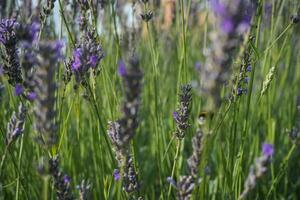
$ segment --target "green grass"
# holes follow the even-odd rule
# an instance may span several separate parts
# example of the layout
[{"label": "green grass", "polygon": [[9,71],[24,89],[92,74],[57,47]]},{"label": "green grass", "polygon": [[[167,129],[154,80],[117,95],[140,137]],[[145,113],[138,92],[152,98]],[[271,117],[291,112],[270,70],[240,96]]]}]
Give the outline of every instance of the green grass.
[{"label": "green grass", "polygon": [[[205,126],[206,139],[199,169],[199,176],[203,180],[196,186],[192,199],[237,199],[244,188],[244,182],[247,177],[250,167],[261,154],[261,146],[264,141],[275,145],[275,153],[265,175],[258,181],[256,186],[249,195],[249,199],[300,199],[299,145],[293,143],[286,132],[300,122],[297,118],[296,98],[300,93],[300,44],[299,40],[300,28],[299,24],[290,24],[289,16],[297,11],[297,6],[292,6],[293,0],[276,1],[272,0],[273,8],[270,18],[266,19],[263,8],[268,1],[260,1],[261,11],[253,18],[254,26],[249,34],[255,37],[247,48],[253,52],[251,58],[252,69],[247,93],[232,103],[224,101],[220,109]],[[140,65],[143,71],[142,105],[139,114],[139,125],[132,143],[132,150],[139,178],[142,184],[140,194],[147,199],[175,199],[176,189],[170,186],[166,179],[171,175],[174,166],[174,180],[187,173],[186,160],[192,152],[191,140],[198,127],[197,118],[207,100],[205,94],[199,94],[196,87],[193,91],[192,107],[189,121],[191,125],[181,143],[181,147],[177,150],[177,141],[174,137],[175,124],[172,115],[177,106],[180,85],[197,81],[198,77],[193,65],[198,61],[205,63],[204,48],[210,45],[209,33],[214,27],[208,24],[208,20],[200,26],[185,18],[179,10],[185,8],[185,16],[189,16],[190,2],[181,0],[177,7],[176,21],[169,31],[158,30],[155,22],[151,21],[147,24],[143,21],[144,34],[137,35],[134,45],[141,60]],[[114,181],[112,174],[117,165],[114,157],[111,157],[111,144],[107,145],[105,138],[108,121],[114,121],[120,117],[120,106],[123,96],[122,83],[117,73],[117,63],[120,58],[127,60],[129,50],[120,45],[127,39],[125,34],[116,34],[114,23],[114,9],[108,5],[105,10],[107,34],[100,35],[106,56],[102,63],[102,69],[99,76],[91,77],[91,91],[96,101],[83,99],[84,88],[73,90],[74,80],[65,88],[61,78],[64,68],[61,63],[57,80],[60,85],[56,95],[60,138],[57,148],[61,162],[61,169],[71,177],[73,192],[77,195],[76,187],[82,179],[88,179],[92,186],[91,199],[135,199],[122,191],[120,182]],[[24,135],[8,149],[1,174],[0,187],[0,199],[55,199],[55,192],[51,179],[45,180],[37,172],[38,161],[43,157],[49,159],[49,153],[41,148],[34,140],[36,133],[33,124],[32,104],[26,103],[29,110],[26,120]],[[0,81],[6,86],[0,102],[0,132],[2,136],[0,142],[0,160],[6,151],[4,141],[7,125],[13,111],[17,109],[20,99],[13,95],[14,90],[7,82],[6,78],[0,76]],[[62,34],[54,35],[58,38],[75,38],[75,31],[67,29],[68,17],[65,22],[61,19]],[[272,67],[276,68],[265,93],[261,95],[263,83]],[[67,45],[67,56],[70,56],[73,47],[71,41]],[[238,73],[239,63],[234,62],[234,74]],[[231,88],[224,88],[225,95],[230,93]],[[205,174],[206,167],[210,167],[210,174]],[[174,163],[175,155],[178,150],[178,159]],[[60,9],[57,3],[55,9]],[[51,15],[48,20],[54,20]]]}]

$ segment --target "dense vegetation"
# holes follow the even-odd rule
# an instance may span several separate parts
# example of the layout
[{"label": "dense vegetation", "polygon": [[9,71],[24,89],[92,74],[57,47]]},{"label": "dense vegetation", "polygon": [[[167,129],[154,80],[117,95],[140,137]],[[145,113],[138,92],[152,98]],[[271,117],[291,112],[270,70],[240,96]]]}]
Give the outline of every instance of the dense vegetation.
[{"label": "dense vegetation", "polygon": [[173,0],[157,1],[73,0],[1,0],[0,5],[0,134],[0,199],[59,199],[63,200],[76,199],[280,199],[300,199],[300,148],[300,2],[293,0]]}]

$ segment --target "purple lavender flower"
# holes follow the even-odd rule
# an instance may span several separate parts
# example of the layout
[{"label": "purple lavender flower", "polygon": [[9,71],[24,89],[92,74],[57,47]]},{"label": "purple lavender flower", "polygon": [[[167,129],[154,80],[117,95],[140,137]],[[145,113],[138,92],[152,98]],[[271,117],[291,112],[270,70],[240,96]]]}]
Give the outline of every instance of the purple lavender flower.
[{"label": "purple lavender flower", "polygon": [[191,88],[192,90],[192,88],[190,84],[185,85],[181,86],[181,91],[179,95],[180,101],[179,100],[179,105],[176,111],[174,112],[173,113],[173,117],[176,123],[176,129],[175,134],[178,139],[183,139],[185,135],[186,131],[189,127],[188,119],[190,114],[190,106],[192,98]]},{"label": "purple lavender flower", "polygon": [[234,27],[233,20],[230,18],[227,18],[223,19],[220,26],[222,30],[226,33],[229,33],[233,31]]},{"label": "purple lavender flower", "polygon": [[196,62],[194,68],[195,66],[195,70],[199,72],[200,72],[202,67],[202,63],[200,62]]},{"label": "purple lavender flower", "polygon": [[49,172],[52,177],[54,185],[56,192],[57,199],[62,200],[70,200],[74,199],[71,189],[70,184],[70,178],[64,173],[60,170],[59,164],[59,160],[58,156],[56,156],[49,159]]},{"label": "purple lavender flower", "polygon": [[14,112],[8,124],[7,125],[7,131],[5,140],[6,144],[7,145],[8,145],[15,141],[18,137],[22,135],[24,131],[25,118],[26,116],[27,110],[24,105],[20,104],[18,109],[18,113]]},{"label": "purple lavender flower", "polygon": [[22,82],[22,74],[19,61],[17,45],[18,40],[15,32],[16,20],[14,19],[2,19],[0,25],[0,42],[5,46],[2,58],[5,60],[5,65],[3,66],[4,72],[9,77],[8,81],[11,85],[15,86],[17,84]]},{"label": "purple lavender flower", "polygon": [[174,111],[173,114],[173,119],[176,121],[178,121],[178,118],[179,116],[177,111]]},{"label": "purple lavender flower", "polygon": [[79,70],[82,65],[81,59],[80,59],[82,55],[82,52],[80,48],[76,48],[78,49],[75,49],[73,53],[73,57],[72,70],[76,71]]},{"label": "purple lavender flower", "polygon": [[16,19],[2,19],[0,25],[0,42],[4,44],[5,45],[9,43],[11,35],[12,33],[15,37],[14,28],[17,23],[16,24]]},{"label": "purple lavender flower", "polygon": [[120,60],[118,63],[118,74],[122,77],[126,76],[127,73],[126,66],[123,60]]},{"label": "purple lavender flower", "polygon": [[17,37],[19,41],[24,42],[30,44],[31,44],[37,41],[38,34],[40,30],[40,25],[39,23],[34,21],[34,22],[27,24],[20,24],[15,27],[16,30],[15,30]]},{"label": "purple lavender flower", "polygon": [[85,85],[86,81],[86,78],[90,69],[94,70],[95,71],[100,70],[96,68],[100,62],[104,57],[104,55],[101,44],[99,43],[97,38],[97,34],[95,30],[89,30],[84,34],[86,34],[83,41],[79,44],[73,52],[73,55],[71,60],[69,64],[68,65],[70,66],[71,74],[75,75],[76,82]]},{"label": "purple lavender flower", "polygon": [[120,179],[121,178],[119,169],[115,169],[113,172],[113,176],[115,181],[119,181]]},{"label": "purple lavender flower", "polygon": [[39,32],[40,30],[40,24],[38,22],[34,22],[30,25],[29,32],[32,38],[32,40],[36,40]]},{"label": "purple lavender flower", "polygon": [[[115,122],[109,122],[109,128],[107,133],[111,140],[114,148],[119,169],[123,169],[121,175],[119,175],[119,170],[114,170],[113,174],[116,181],[121,177],[122,177],[124,185],[123,188],[127,193],[131,193],[134,191],[138,191],[140,185],[138,179],[136,170],[134,165],[134,161],[131,155],[130,142],[134,136],[136,130],[138,126],[138,114],[140,103],[142,73],[139,67],[139,59],[134,54],[130,59],[129,65],[125,74],[123,69],[121,72],[121,76],[123,81],[125,93],[124,101],[122,105],[122,109],[123,115],[120,119]],[[125,64],[120,64],[123,65],[125,69]]]},{"label": "purple lavender flower", "polygon": [[220,95],[222,89],[230,79],[232,70],[232,63],[245,36],[245,31],[249,29],[251,19],[255,5],[249,2],[251,1],[237,0],[229,1],[213,0],[211,2],[211,7],[215,15],[215,22],[220,29],[211,32],[212,45],[208,53],[205,65],[199,74],[201,82],[201,90],[208,98],[207,102],[205,106],[205,110],[210,110],[214,111],[220,107],[222,102],[223,102]]},{"label": "purple lavender flower", "polygon": [[212,8],[215,14],[222,16],[225,16],[227,13],[225,5],[223,4],[218,0],[212,0],[211,3]]},{"label": "purple lavender flower", "polygon": [[92,68],[95,68],[97,66],[99,58],[98,55],[92,55],[89,57],[89,61],[88,64],[90,64]]},{"label": "purple lavender flower", "polygon": [[37,98],[37,96],[35,92],[28,92],[27,96],[28,100],[33,101]]},{"label": "purple lavender flower", "polygon": [[251,72],[252,68],[252,66],[250,65],[246,68],[246,72]]},{"label": "purple lavender flower", "polygon": [[271,157],[274,153],[274,146],[272,144],[264,143],[262,146],[262,151],[264,156],[269,157]]},{"label": "purple lavender flower", "polygon": [[16,96],[20,96],[23,92],[24,90],[22,85],[21,84],[17,84],[15,87],[15,94]]},{"label": "purple lavender flower", "polygon": [[67,175],[65,175],[63,179],[65,184],[69,184],[71,180],[71,178]]}]

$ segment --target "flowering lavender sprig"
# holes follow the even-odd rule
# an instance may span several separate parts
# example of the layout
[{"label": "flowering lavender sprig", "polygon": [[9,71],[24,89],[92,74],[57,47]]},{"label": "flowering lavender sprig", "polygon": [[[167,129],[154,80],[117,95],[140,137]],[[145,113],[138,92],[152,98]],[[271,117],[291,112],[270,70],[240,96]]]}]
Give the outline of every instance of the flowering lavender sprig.
[{"label": "flowering lavender sprig", "polygon": [[202,130],[198,129],[197,133],[192,139],[193,152],[192,154],[189,158],[187,162],[188,162],[188,175],[186,175],[180,176],[179,181],[177,184],[175,184],[177,191],[177,196],[179,200],[186,200],[190,199],[195,186],[195,183],[197,179],[198,170],[200,163],[200,159],[203,147],[202,148],[203,138],[203,134]]},{"label": "flowering lavender sprig", "polygon": [[235,78],[233,81],[233,86],[232,93],[230,98],[233,102],[234,101],[240,96],[247,93],[247,87],[249,80],[249,75],[247,75],[251,72],[252,68],[251,63],[251,59],[250,61],[252,50],[251,52],[250,46],[246,52],[245,50],[243,57],[239,72],[239,73]]},{"label": "flowering lavender sprig", "polygon": [[20,104],[18,109],[18,113],[14,112],[8,124],[7,125],[7,130],[5,142],[7,146],[11,144],[12,142],[16,141],[18,137],[19,137],[23,134],[24,130],[25,119],[27,110],[23,104]]},{"label": "flowering lavender sprig", "polygon": [[142,77],[142,73],[139,67],[139,62],[138,57],[132,56],[130,60],[130,65],[128,69],[123,62],[120,62],[119,73],[123,80],[125,95],[124,101],[122,105],[123,116],[115,122],[109,122],[109,127],[108,134],[114,146],[114,149],[118,163],[119,168],[124,169],[119,171],[120,172],[124,182],[124,190],[129,193],[139,190],[139,184],[132,157],[130,153],[130,143],[135,133],[135,131],[138,125],[138,118],[137,116],[140,104],[141,83]]},{"label": "flowering lavender sprig", "polygon": [[18,42],[16,34],[14,30],[16,25],[16,20],[14,19],[2,19],[0,25],[0,43],[2,43],[3,44],[5,48],[5,52],[3,57],[2,57],[5,63],[4,64],[3,68],[4,72],[8,77],[8,81],[11,85],[15,86],[17,84],[22,82],[22,74],[20,66],[18,54],[17,43]]},{"label": "flowering lavender sprig", "polygon": [[186,130],[190,126],[188,122],[189,115],[190,111],[190,105],[192,96],[191,91],[192,88],[190,84],[188,84],[181,87],[181,92],[179,95],[180,100],[179,101],[179,105],[178,109],[174,112],[173,113],[173,117],[176,123],[176,129],[175,134],[178,139],[180,139],[184,138]]},{"label": "flowering lavender sprig", "polygon": [[274,149],[273,145],[266,143],[264,143],[262,147],[262,156],[256,159],[255,164],[250,167],[250,171],[248,176],[244,184],[244,190],[241,194],[239,198],[240,199],[245,199],[249,192],[256,186],[257,182],[257,180],[263,176],[266,173],[268,165],[269,165],[271,157],[272,157],[274,153]]},{"label": "flowering lavender sprig", "polygon": [[213,111],[219,107],[221,103],[220,93],[222,88],[231,75],[231,66],[236,55],[239,47],[242,43],[242,39],[245,34],[249,30],[251,18],[253,14],[254,6],[247,1],[241,0],[228,1],[225,4],[225,1],[213,0],[211,4],[216,17],[217,25],[218,23],[219,30],[211,33],[212,45],[211,49],[209,52],[208,58],[204,67],[200,74],[201,86],[202,91],[208,95],[207,109]]},{"label": "flowering lavender sprig", "polygon": [[192,139],[192,143],[193,151],[192,155],[189,157],[187,161],[188,163],[189,174],[194,178],[196,178],[198,173],[198,168],[200,164],[201,152],[202,154],[203,146],[203,140],[204,138],[203,133],[201,129],[199,129],[196,134]]},{"label": "flowering lavender sprig", "polygon": [[50,147],[56,143],[57,136],[56,135],[56,130],[57,128],[55,120],[56,113],[55,110],[55,98],[56,84],[54,79],[57,62],[57,60],[61,58],[61,50],[62,46],[61,43],[56,41],[57,42],[42,42],[39,44],[38,67],[35,73],[34,78],[34,82],[35,86],[34,91],[36,95],[35,107],[34,112],[36,119],[35,127],[40,134],[38,138],[42,145],[46,147]]},{"label": "flowering lavender sprig", "polygon": [[70,178],[59,169],[59,159],[57,155],[56,157],[54,157],[50,158],[49,163],[49,172],[53,178],[54,184],[54,186],[56,190],[57,199],[60,200],[73,200],[74,198],[71,192],[70,183]]},{"label": "flowering lavender sprig", "polygon": [[90,30],[92,31],[88,31],[83,42],[79,45],[76,48],[73,52],[73,56],[71,61],[67,69],[71,70],[72,72],[75,76],[76,82],[85,85],[86,83],[86,78],[90,69],[97,70],[97,67],[102,59],[104,58],[104,55],[101,44],[98,41],[96,30]]}]

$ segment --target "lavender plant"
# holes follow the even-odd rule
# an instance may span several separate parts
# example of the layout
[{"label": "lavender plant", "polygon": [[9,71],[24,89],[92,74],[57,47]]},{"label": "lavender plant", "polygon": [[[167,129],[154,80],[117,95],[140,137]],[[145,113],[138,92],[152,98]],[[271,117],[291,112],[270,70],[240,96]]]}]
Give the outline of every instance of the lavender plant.
[{"label": "lavender plant", "polygon": [[[118,163],[124,184],[124,190],[128,193],[134,192],[138,192],[139,188],[139,183],[130,148],[130,142],[133,138],[136,130],[138,126],[138,113],[140,105],[141,83],[142,77],[142,73],[139,67],[139,60],[134,54],[129,61],[130,65],[127,69],[123,62],[119,62],[119,68],[118,70],[119,74],[123,80],[125,96],[124,101],[121,108],[123,115],[120,119],[114,122],[109,122],[109,129],[107,133],[110,138],[112,142]],[[114,177],[118,176],[117,172]]]},{"label": "lavender plant", "polygon": [[208,52],[206,63],[200,74],[201,85],[201,89],[204,95],[208,96],[207,101],[206,110],[212,111],[218,108],[222,101],[220,95],[222,89],[224,85],[230,78],[232,70],[232,65],[240,46],[243,42],[243,38],[249,29],[250,28],[250,24],[254,9],[254,5],[248,1],[238,0],[229,3],[229,2],[217,0],[212,0],[211,5],[212,9],[216,17],[216,22],[218,29],[210,33],[212,44]]},{"label": "lavender plant", "polygon": [[244,184],[244,189],[239,198],[240,199],[245,199],[246,197],[249,193],[256,185],[257,184],[257,180],[263,176],[266,172],[267,171],[267,167],[269,164],[272,157],[274,153],[274,149],[273,145],[266,143],[264,143],[262,147],[262,156],[256,159],[255,164],[250,167],[250,171],[248,176]]},{"label": "lavender plant", "polygon": [[4,72],[8,77],[8,82],[12,85],[14,86],[19,83],[22,83],[22,74],[20,66],[18,53],[17,44],[17,37],[14,28],[17,24],[15,19],[2,19],[0,25],[0,41],[4,47],[5,51],[2,55],[2,59],[4,60],[4,64],[3,68]]},{"label": "lavender plant", "polygon": [[21,104],[20,103],[17,114],[16,112],[13,113],[11,118],[8,124],[7,125],[7,130],[5,142],[7,146],[8,146],[15,141],[22,135],[24,131],[24,127],[27,110],[25,106]]},{"label": "lavender plant", "polygon": [[191,85],[187,84],[188,85],[183,85],[181,88],[181,92],[179,95],[179,106],[176,111],[173,112],[173,117],[176,124],[176,129],[175,134],[178,139],[183,139],[185,135],[187,129],[190,125],[189,126],[188,120],[190,112],[190,106],[192,94],[191,93],[191,89],[192,89]]},{"label": "lavender plant", "polygon": [[54,185],[56,190],[57,200],[70,200],[75,199],[72,194],[71,192],[70,183],[70,178],[59,169],[59,159],[57,155],[56,157],[54,157],[49,160],[49,171],[52,176],[54,181]]},{"label": "lavender plant", "polygon": [[36,119],[35,127],[40,134],[37,139],[43,146],[47,148],[52,146],[56,144],[57,138],[57,126],[55,120],[56,115],[55,106],[55,100],[56,102],[55,93],[57,85],[54,79],[58,59],[60,59],[62,55],[61,52],[62,45],[60,41],[54,41],[52,42],[40,42],[38,51],[39,55],[37,56],[38,62],[38,67],[35,73],[34,78],[34,84],[35,86],[34,91],[36,95],[35,107],[34,112]]}]

